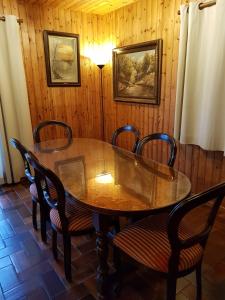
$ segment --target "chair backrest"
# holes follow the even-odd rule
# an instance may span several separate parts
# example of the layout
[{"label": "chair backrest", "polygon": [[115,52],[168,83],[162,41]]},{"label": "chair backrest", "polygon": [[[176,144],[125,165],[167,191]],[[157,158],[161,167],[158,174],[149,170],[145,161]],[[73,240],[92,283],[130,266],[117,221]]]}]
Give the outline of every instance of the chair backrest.
[{"label": "chair backrest", "polygon": [[26,176],[30,183],[33,183],[35,179],[31,172],[30,164],[26,158],[26,154],[28,151],[25,146],[24,146],[15,138],[11,138],[9,141],[12,146],[17,149],[20,153],[24,163],[25,173]]},{"label": "chair backrest", "polygon": [[135,141],[133,146],[132,151],[133,152],[135,153],[139,140],[140,134],[139,130],[134,127],[135,126],[129,125],[125,125],[115,130],[112,136],[112,142],[111,140],[112,145],[117,146],[117,139],[120,133],[121,134],[123,132],[132,132],[135,136]]},{"label": "chair backrest", "polygon": [[[175,266],[178,263],[181,250],[189,248],[195,245],[200,244],[204,250],[208,237],[213,225],[219,208],[225,195],[225,182],[222,183],[217,185],[205,191],[198,194],[192,196],[180,202],[172,211],[169,216],[168,221],[168,236],[172,250],[171,254],[170,263],[171,266]],[[208,203],[210,200],[210,204],[207,206],[207,210],[206,220],[199,230],[195,229],[193,234],[184,239],[181,239],[179,232],[180,232],[181,224],[185,217],[195,209],[203,205]]]},{"label": "chair backrest", "polygon": [[177,151],[176,142],[174,138],[165,133],[154,133],[144,137],[144,138],[140,140],[137,146],[136,153],[136,154],[141,155],[143,151],[144,145],[151,141],[157,140],[164,141],[169,144],[170,148],[169,161],[168,159],[167,165],[171,167],[173,167],[174,163],[175,163],[176,155]]},{"label": "chair backrest", "polygon": [[35,143],[39,143],[41,142],[40,137],[40,132],[44,127],[51,126],[56,125],[54,126],[59,126],[64,128],[66,132],[68,140],[71,140],[72,138],[72,130],[70,126],[65,123],[61,121],[53,120],[47,120],[38,124],[36,128],[34,129],[33,134],[34,141]]},{"label": "chair backrest", "polygon": [[[67,230],[68,226],[68,220],[65,213],[65,192],[64,187],[61,181],[56,174],[49,169],[44,167],[35,157],[31,152],[26,153],[26,158],[35,171],[35,183],[37,187],[38,195],[39,199],[44,200],[50,208],[54,208],[58,210],[60,219],[62,226],[62,230]],[[54,199],[51,195],[50,188],[54,190]]]}]

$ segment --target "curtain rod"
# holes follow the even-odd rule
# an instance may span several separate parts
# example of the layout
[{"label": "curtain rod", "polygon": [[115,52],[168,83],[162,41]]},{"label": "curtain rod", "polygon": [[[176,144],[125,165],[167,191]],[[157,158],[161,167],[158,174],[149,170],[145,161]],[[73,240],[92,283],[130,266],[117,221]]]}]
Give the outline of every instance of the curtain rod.
[{"label": "curtain rod", "polygon": [[[19,24],[23,23],[23,19],[17,19],[17,21]],[[5,21],[5,16],[1,16],[0,19],[0,21]]]},{"label": "curtain rod", "polygon": [[[200,11],[201,10],[205,8],[210,7],[214,5],[216,5],[216,0],[207,2],[204,3],[200,3],[199,6]],[[178,12],[178,15],[180,15],[180,9]]]}]

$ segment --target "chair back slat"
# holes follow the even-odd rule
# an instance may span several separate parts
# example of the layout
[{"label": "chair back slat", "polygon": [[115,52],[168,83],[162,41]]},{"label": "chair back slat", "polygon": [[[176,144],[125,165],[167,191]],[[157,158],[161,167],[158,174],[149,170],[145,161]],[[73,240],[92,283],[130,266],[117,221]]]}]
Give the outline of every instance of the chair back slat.
[{"label": "chair back slat", "polygon": [[[220,206],[225,195],[225,182],[224,182],[196,195],[190,197],[184,200],[177,205],[172,211],[169,216],[168,223],[168,235],[172,250],[172,251],[176,252],[185,249],[189,248],[197,244],[201,244],[204,248],[213,225],[215,221],[216,216]],[[193,210],[201,206],[210,202],[211,201],[213,202],[209,208],[209,214],[205,223],[205,226],[199,232],[194,234],[186,239],[181,239],[179,236],[179,231],[180,225],[185,216]]]},{"label": "chair back slat", "polygon": [[30,165],[26,157],[26,154],[28,151],[25,146],[24,146],[15,138],[11,138],[9,141],[9,142],[13,147],[19,151],[23,160],[24,164],[25,171],[25,175],[29,181],[30,183],[34,183],[35,179],[33,175],[32,174]]},{"label": "chair back slat", "polygon": [[148,142],[156,140],[165,141],[170,147],[170,151],[169,158],[168,163],[167,161],[168,166],[173,167],[173,166],[175,162],[177,150],[176,142],[174,138],[166,133],[155,133],[148,135],[139,141],[136,150],[136,154],[141,155],[142,155],[144,147]]},{"label": "chair back slat", "polygon": [[135,137],[135,141],[133,146],[132,151],[133,152],[135,153],[139,140],[140,136],[140,133],[138,129],[137,129],[132,125],[128,125],[130,124],[123,126],[115,130],[112,136],[112,142],[111,140],[112,145],[117,146],[117,144],[118,136],[123,132],[131,132],[133,133]]}]

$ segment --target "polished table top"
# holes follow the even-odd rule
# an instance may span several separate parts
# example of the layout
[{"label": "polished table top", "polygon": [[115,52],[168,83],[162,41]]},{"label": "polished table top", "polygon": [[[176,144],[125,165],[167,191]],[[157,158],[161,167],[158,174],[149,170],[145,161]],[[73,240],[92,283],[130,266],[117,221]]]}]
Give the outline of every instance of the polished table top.
[{"label": "polished table top", "polygon": [[[76,199],[90,208],[107,214],[126,213],[130,214],[140,212],[161,209],[173,205],[183,199],[190,193],[191,185],[189,179],[182,173],[172,169],[167,166],[148,159],[143,158],[132,153],[99,140],[82,138],[74,138],[71,144],[62,149],[67,140],[53,140],[34,145],[29,148],[44,166],[55,172],[61,180],[67,192]],[[54,152],[47,149],[59,148]]]}]

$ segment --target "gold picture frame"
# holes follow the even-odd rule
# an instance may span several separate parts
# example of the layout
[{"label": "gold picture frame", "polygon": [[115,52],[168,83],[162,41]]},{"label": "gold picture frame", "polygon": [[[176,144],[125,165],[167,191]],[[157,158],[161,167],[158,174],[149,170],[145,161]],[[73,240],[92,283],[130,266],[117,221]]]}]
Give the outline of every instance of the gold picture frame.
[{"label": "gold picture frame", "polygon": [[47,85],[51,87],[55,87],[62,86],[60,87],[76,86],[80,86],[80,64],[79,41],[79,35],[77,34],[68,33],[44,30],[43,33],[45,55],[46,69],[47,81]]},{"label": "gold picture frame", "polygon": [[161,73],[162,61],[162,39],[146,42],[127,46],[113,49],[113,82],[114,100],[117,101],[141,103],[154,104],[160,104]]}]

